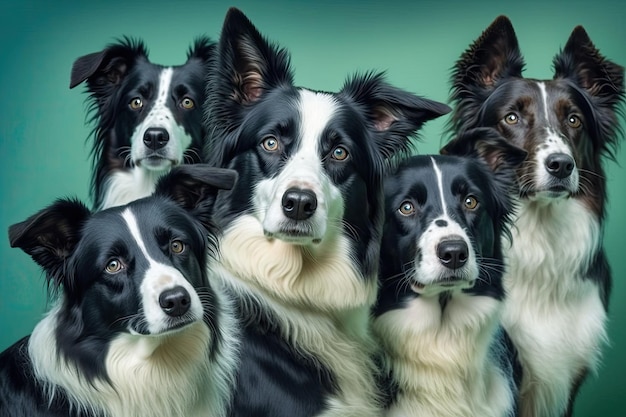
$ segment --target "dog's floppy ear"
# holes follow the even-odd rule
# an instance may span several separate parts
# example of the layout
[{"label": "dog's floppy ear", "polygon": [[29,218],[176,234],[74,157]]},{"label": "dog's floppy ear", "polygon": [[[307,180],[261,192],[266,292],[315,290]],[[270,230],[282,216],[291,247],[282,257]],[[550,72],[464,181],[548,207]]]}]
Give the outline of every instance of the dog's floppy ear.
[{"label": "dog's floppy ear", "polygon": [[10,226],[8,232],[11,247],[19,247],[46,271],[48,279],[52,279],[57,286],[62,283],[65,263],[73,252],[81,237],[82,226],[91,215],[90,211],[82,202],[75,200],[61,199],[22,222]]},{"label": "dog's floppy ear", "polygon": [[147,47],[141,41],[128,38],[124,38],[117,43],[108,45],[104,50],[79,57],[74,63],[71,71],[70,88],[73,88],[85,81],[88,81],[89,90],[94,93],[103,92],[108,88],[119,85],[121,81],[137,60],[141,58],[147,59],[148,55]]},{"label": "dog's floppy ear", "polygon": [[370,128],[381,138],[380,143],[383,156],[388,158],[400,152],[409,150],[411,138],[425,122],[449,113],[451,109],[446,104],[424,98],[392,86],[385,81],[383,73],[368,73],[363,75],[356,75],[346,81],[339,95],[365,109]]},{"label": "dog's floppy ear", "polygon": [[510,143],[494,128],[475,128],[467,131],[444,146],[439,152],[444,155],[450,155],[476,157],[483,160],[491,169],[494,172],[498,173],[506,169],[516,168],[523,163],[527,156],[526,151]]},{"label": "dog's floppy ear", "polygon": [[560,78],[568,78],[587,91],[590,95],[604,98],[613,106],[624,94],[624,68],[602,56],[590,39],[583,26],[577,26],[571,34],[564,48],[554,58],[555,79]]},{"label": "dog's floppy ear", "polygon": [[233,170],[215,167],[205,164],[193,164],[189,165],[182,165],[174,168],[166,175],[161,178],[157,184],[154,194],[167,197],[189,212],[203,223],[207,228],[211,224],[210,217],[215,196],[220,189],[229,190],[233,188],[238,178],[237,172]]}]

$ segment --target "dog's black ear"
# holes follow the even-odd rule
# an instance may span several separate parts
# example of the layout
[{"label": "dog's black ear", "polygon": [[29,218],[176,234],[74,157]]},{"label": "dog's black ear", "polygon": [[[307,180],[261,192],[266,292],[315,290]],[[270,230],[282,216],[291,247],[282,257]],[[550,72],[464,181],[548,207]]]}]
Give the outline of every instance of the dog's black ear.
[{"label": "dog's black ear", "polygon": [[439,152],[444,155],[450,155],[476,157],[483,160],[491,169],[492,171],[497,173],[505,169],[507,170],[516,168],[523,163],[527,156],[527,152],[507,141],[496,129],[490,128],[475,128],[467,131],[444,146]]},{"label": "dog's black ear", "polygon": [[571,34],[564,48],[554,58],[555,79],[560,78],[568,78],[587,91],[590,95],[604,98],[612,105],[617,103],[624,94],[624,68],[601,55],[582,26],[577,26]]},{"label": "dog's black ear", "polygon": [[104,50],[86,55],[77,59],[72,66],[70,84],[70,88],[73,88],[87,80],[89,89],[92,93],[104,92],[110,87],[117,86],[135,63],[137,59],[147,59],[148,53],[146,46],[141,41],[128,38],[124,38],[117,43],[108,45]]},{"label": "dog's black ear", "polygon": [[8,232],[11,247],[18,247],[31,256],[34,261],[44,268],[49,279],[53,280],[57,285],[61,284],[65,262],[73,252],[81,237],[82,226],[91,215],[90,211],[83,203],[76,200],[61,199],[57,201],[48,207],[31,216],[24,221],[10,226]]},{"label": "dog's black ear", "polygon": [[347,80],[339,94],[341,96],[365,109],[371,129],[380,134],[380,147],[385,158],[391,157],[401,152],[410,150],[410,139],[425,122],[437,118],[450,112],[450,107],[443,103],[423,98],[395,87],[385,82],[383,73],[369,73],[362,75],[356,75]]},{"label": "dog's black ear", "polygon": [[234,101],[239,104],[248,104],[257,100],[263,95],[264,91],[282,84],[293,84],[293,76],[289,66],[289,56],[286,50],[278,47],[265,39],[247,17],[239,10],[235,8],[230,8],[225,18],[218,46],[218,57],[214,74],[218,80],[216,94],[226,100]]},{"label": "dog's black ear", "polygon": [[461,56],[453,68],[452,82],[453,90],[457,95],[462,95],[464,89],[468,86],[477,86],[490,89],[496,84],[499,79],[510,77],[520,77],[524,66],[524,62],[511,21],[505,16],[499,16],[492,23],[481,35]]},{"label": "dog's black ear", "polygon": [[190,60],[195,58],[208,63],[210,59],[214,56],[216,49],[216,43],[212,41],[209,37],[202,36],[195,39],[193,44],[189,49],[187,53],[187,59]]},{"label": "dog's black ear", "polygon": [[189,165],[182,165],[174,168],[166,175],[161,178],[157,184],[154,194],[164,196],[174,201],[201,221],[206,226],[210,226],[210,217],[215,196],[219,190],[229,190],[233,188],[238,178],[237,172],[233,170],[215,167],[205,164],[193,164]]}]

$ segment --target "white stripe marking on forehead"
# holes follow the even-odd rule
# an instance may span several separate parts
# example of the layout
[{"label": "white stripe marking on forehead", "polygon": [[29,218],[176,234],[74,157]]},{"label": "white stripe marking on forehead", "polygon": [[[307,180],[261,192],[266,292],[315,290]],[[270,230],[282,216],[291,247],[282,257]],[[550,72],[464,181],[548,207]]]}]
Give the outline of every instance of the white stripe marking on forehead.
[{"label": "white stripe marking on forehead", "polygon": [[445,200],[443,192],[443,182],[441,170],[440,170],[435,161],[431,156],[431,162],[432,160],[433,167],[437,180],[438,187],[441,201],[441,204],[443,212],[443,217],[448,217],[446,207]]},{"label": "white stripe marking on forehead", "polygon": [[150,264],[154,264],[156,263],[149,255],[144,242],[141,236],[137,222],[135,217],[131,210],[128,208],[122,212],[121,216],[125,221],[131,233],[131,235],[135,240],[139,247]]},{"label": "white stripe marking on forehead", "polygon": [[537,82],[537,84],[540,90],[542,98],[543,104],[544,114],[546,123],[549,125],[549,111],[548,113],[547,91],[544,83],[542,82]]},{"label": "white stripe marking on forehead", "polygon": [[300,93],[299,107],[301,120],[300,132],[301,140],[301,146],[298,153],[311,157],[318,157],[319,153],[318,146],[322,133],[337,110],[338,105],[335,99],[328,94],[314,92],[307,90],[301,90]]}]

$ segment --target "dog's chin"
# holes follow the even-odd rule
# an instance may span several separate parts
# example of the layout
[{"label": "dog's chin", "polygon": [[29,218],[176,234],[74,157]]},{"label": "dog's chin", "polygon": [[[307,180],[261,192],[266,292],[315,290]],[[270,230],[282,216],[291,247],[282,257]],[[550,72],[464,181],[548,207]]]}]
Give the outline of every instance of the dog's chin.
[{"label": "dog's chin", "polygon": [[443,292],[448,292],[456,290],[460,291],[472,288],[475,285],[476,279],[472,279],[455,276],[446,276],[444,277],[440,277],[428,282],[424,282],[421,280],[415,280],[411,283],[410,288],[415,293],[424,296],[430,296],[439,294]]},{"label": "dog's chin", "polygon": [[179,318],[171,319],[157,330],[149,330],[145,327],[136,328],[132,326],[129,329],[129,333],[149,337],[155,337],[168,336],[183,332],[199,321],[197,319],[190,317],[183,317]]},{"label": "dog's chin", "polygon": [[160,156],[156,155],[152,155],[135,161],[135,164],[149,171],[155,171],[155,172],[168,170],[177,165],[176,161]]},{"label": "dog's chin", "polygon": [[565,187],[561,186],[552,187],[541,189],[527,190],[522,196],[532,201],[550,203],[548,202],[558,201],[570,198],[574,193],[573,191]]}]

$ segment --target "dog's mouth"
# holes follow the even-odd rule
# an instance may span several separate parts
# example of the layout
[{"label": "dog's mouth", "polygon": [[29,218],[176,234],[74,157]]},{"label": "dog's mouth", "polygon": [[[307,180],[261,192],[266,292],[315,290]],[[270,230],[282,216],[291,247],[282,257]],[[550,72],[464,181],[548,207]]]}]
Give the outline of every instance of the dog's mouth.
[{"label": "dog's mouth", "polygon": [[476,279],[468,279],[456,276],[447,276],[431,282],[427,283],[419,281],[415,281],[411,283],[410,287],[412,291],[418,294],[439,293],[439,292],[448,291],[452,289],[467,289],[472,288],[475,284]]},{"label": "dog's mouth", "polygon": [[300,245],[317,244],[321,243],[322,239],[313,235],[310,231],[300,227],[296,228],[283,228],[277,232],[270,232],[266,230],[264,232],[265,237],[268,239],[278,239],[291,244]]},{"label": "dog's mouth", "polygon": [[143,167],[149,170],[161,170],[168,169],[179,164],[177,161],[156,153],[154,153],[135,161],[136,165]]}]

